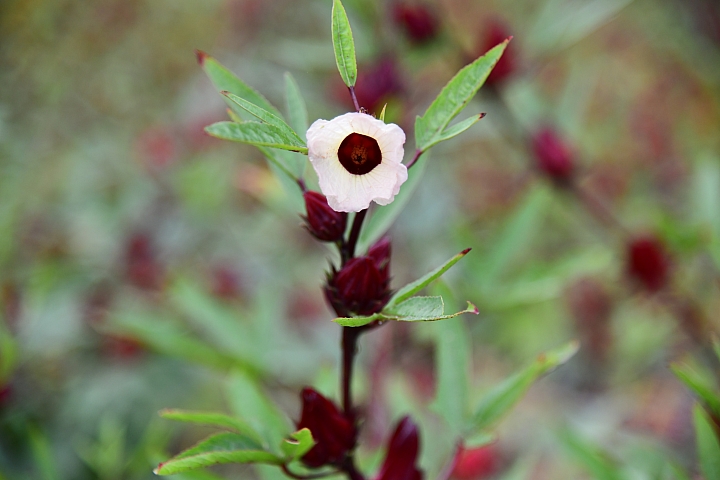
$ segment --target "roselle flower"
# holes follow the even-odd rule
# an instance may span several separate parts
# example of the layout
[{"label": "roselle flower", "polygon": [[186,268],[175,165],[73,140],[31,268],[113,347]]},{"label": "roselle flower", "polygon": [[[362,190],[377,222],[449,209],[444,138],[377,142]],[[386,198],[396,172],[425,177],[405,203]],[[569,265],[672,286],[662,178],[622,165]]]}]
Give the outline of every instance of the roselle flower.
[{"label": "roselle flower", "polygon": [[573,154],[570,148],[554,129],[547,127],[542,127],[533,137],[532,142],[532,146],[537,168],[552,180],[560,184],[567,183],[572,177],[574,170],[574,163]]},{"label": "roselle flower", "polygon": [[335,242],[342,239],[346,228],[347,218],[347,213],[333,210],[328,204],[326,197],[318,192],[306,191],[303,195],[307,214],[304,218],[306,222],[306,227],[310,233],[320,241],[331,242]]},{"label": "roselle flower", "polygon": [[405,134],[401,128],[394,124],[387,124],[367,114],[350,112],[330,120],[317,120],[312,124],[307,132],[308,157],[318,176],[320,188],[331,208],[339,212],[358,212],[369,207],[371,200],[383,206],[391,203],[408,177],[407,168],[401,163],[404,153]]},{"label": "roselle flower", "polygon": [[370,248],[367,255],[351,259],[344,265],[340,271],[333,271],[329,276],[327,284],[324,289],[326,298],[337,314],[341,316],[349,316],[354,313],[360,315],[371,315],[382,310],[389,300],[391,293],[389,286],[390,276],[389,265],[391,249],[389,239],[384,237]]},{"label": "roselle flower", "polygon": [[416,464],[419,448],[419,437],[417,427],[407,415],[398,424],[392,436],[388,445],[385,459],[381,468],[374,480],[423,480],[423,472],[417,468]]},{"label": "roselle flower", "polygon": [[649,291],[655,292],[666,286],[668,280],[669,264],[666,252],[664,246],[658,238],[653,236],[643,236],[633,240],[627,245],[626,262],[626,269],[629,276],[640,284]]},{"label": "roselle flower", "polygon": [[406,34],[413,43],[420,44],[428,42],[437,36],[439,29],[440,23],[434,11],[432,11],[428,5],[414,3],[410,4],[403,2],[397,2],[393,8],[393,20]]},{"label": "roselle flower", "polygon": [[330,464],[335,465],[341,463],[347,452],[354,447],[356,439],[356,432],[353,419],[345,416],[335,404],[313,389],[306,386],[302,391],[301,395],[302,403],[302,409],[300,421],[296,424],[298,429],[309,428],[316,443],[301,459],[308,467],[315,468]]},{"label": "roselle flower", "polygon": [[[491,86],[496,86],[500,84],[515,72],[517,62],[513,45],[508,45],[486,80],[484,85]],[[479,54],[481,55],[505,40],[511,36],[508,28],[506,24],[499,20],[494,20],[489,22],[480,43]]]}]

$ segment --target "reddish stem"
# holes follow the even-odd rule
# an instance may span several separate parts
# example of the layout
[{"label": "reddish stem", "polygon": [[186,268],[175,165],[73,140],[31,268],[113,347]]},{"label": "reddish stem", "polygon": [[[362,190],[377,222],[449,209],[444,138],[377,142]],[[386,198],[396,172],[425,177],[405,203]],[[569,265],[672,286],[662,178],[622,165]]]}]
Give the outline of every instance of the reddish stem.
[{"label": "reddish stem", "polygon": [[348,88],[355,108],[357,112],[361,112],[361,108],[359,105],[354,86],[349,86]]}]

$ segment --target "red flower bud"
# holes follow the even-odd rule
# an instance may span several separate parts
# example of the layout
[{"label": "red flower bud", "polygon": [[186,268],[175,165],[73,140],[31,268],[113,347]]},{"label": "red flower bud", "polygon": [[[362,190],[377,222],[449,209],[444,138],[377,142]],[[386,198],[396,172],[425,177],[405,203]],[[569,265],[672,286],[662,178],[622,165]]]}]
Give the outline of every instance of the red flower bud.
[{"label": "red flower bud", "polygon": [[668,278],[669,264],[664,246],[659,239],[653,236],[646,236],[637,238],[631,241],[627,248],[627,252],[626,267],[628,275],[633,279],[640,283],[643,287],[652,292],[660,290],[667,284]]},{"label": "red flower bud", "polygon": [[[496,86],[500,84],[515,72],[517,60],[514,53],[515,51],[513,45],[508,45],[486,80],[484,85],[491,86]],[[489,50],[504,41],[511,36],[508,28],[503,21],[495,20],[488,24],[480,43],[479,54],[484,54]]]},{"label": "red flower bud", "polygon": [[309,428],[316,443],[301,459],[308,467],[315,468],[329,464],[337,465],[341,463],[347,452],[354,447],[356,440],[356,432],[353,419],[347,417],[340,412],[337,406],[312,388],[307,387],[302,390],[301,396],[302,400],[302,409],[301,418],[297,425],[298,429]]},{"label": "red flower bud", "polygon": [[[355,90],[359,104],[370,112],[379,112],[385,102],[392,97],[403,92],[404,89],[402,81],[397,65],[397,61],[390,57],[386,57],[373,64],[366,67],[359,72]],[[342,93],[342,99],[347,100],[347,88],[338,89],[338,93]]]},{"label": "red flower bud", "polygon": [[145,234],[139,233],[134,235],[129,239],[126,249],[126,275],[129,282],[142,289],[149,290],[159,290],[162,286],[164,274],[162,265],[156,257],[156,253],[150,237]]},{"label": "red flower bud", "polygon": [[306,191],[303,195],[305,201],[307,216],[304,217],[308,231],[320,241],[333,242],[341,240],[346,229],[347,213],[343,212],[337,212],[330,207],[325,196],[317,192],[311,191]]},{"label": "red flower bud", "polygon": [[389,442],[385,459],[381,468],[375,480],[422,480],[424,474],[416,466],[417,459],[419,448],[419,437],[417,427],[407,415],[398,424]]},{"label": "red flower bud", "polygon": [[532,141],[532,147],[536,162],[537,168],[555,182],[560,183],[565,183],[570,180],[574,170],[574,165],[572,151],[555,130],[549,127],[544,127],[535,134]]},{"label": "red flower bud", "polygon": [[370,248],[366,256],[357,257],[348,261],[338,273],[334,271],[329,275],[327,284],[324,289],[326,298],[337,314],[341,316],[348,316],[353,313],[361,315],[371,315],[382,310],[389,300],[391,292],[389,288],[389,266],[391,250],[389,237],[383,237]]},{"label": "red flower bud", "polygon": [[425,43],[435,38],[439,30],[440,23],[436,15],[427,5],[421,4],[409,4],[402,2],[397,2],[393,9],[393,19],[396,25],[402,28],[413,43],[420,44]]},{"label": "red flower bud", "polygon": [[488,478],[497,471],[499,464],[499,456],[495,447],[491,445],[482,446],[482,447],[467,449],[461,448],[457,454],[456,462],[451,477],[458,480],[478,480]]}]

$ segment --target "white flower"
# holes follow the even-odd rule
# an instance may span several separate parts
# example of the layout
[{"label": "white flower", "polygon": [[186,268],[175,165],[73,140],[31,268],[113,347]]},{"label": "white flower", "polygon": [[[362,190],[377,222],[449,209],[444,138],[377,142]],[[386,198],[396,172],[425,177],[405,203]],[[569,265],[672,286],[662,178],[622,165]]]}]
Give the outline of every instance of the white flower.
[{"label": "white flower", "polygon": [[400,186],[408,179],[407,168],[401,163],[404,153],[403,146],[406,138],[402,129],[394,124],[387,124],[367,114],[350,112],[330,120],[317,120],[312,124],[307,132],[308,157],[318,176],[320,189],[326,197],[331,208],[341,212],[357,212],[367,208],[372,200],[383,206],[391,203],[399,192]]}]

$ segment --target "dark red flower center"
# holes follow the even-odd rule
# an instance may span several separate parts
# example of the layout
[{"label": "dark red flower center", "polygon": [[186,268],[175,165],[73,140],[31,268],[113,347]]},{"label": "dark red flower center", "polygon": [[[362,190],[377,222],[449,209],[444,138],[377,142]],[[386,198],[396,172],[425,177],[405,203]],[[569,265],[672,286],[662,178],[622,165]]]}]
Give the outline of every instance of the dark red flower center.
[{"label": "dark red flower center", "polygon": [[381,163],[382,159],[382,154],[378,144],[374,138],[364,135],[356,133],[351,133],[342,142],[338,150],[338,158],[341,163],[348,172],[355,175],[363,175],[368,173]]}]

